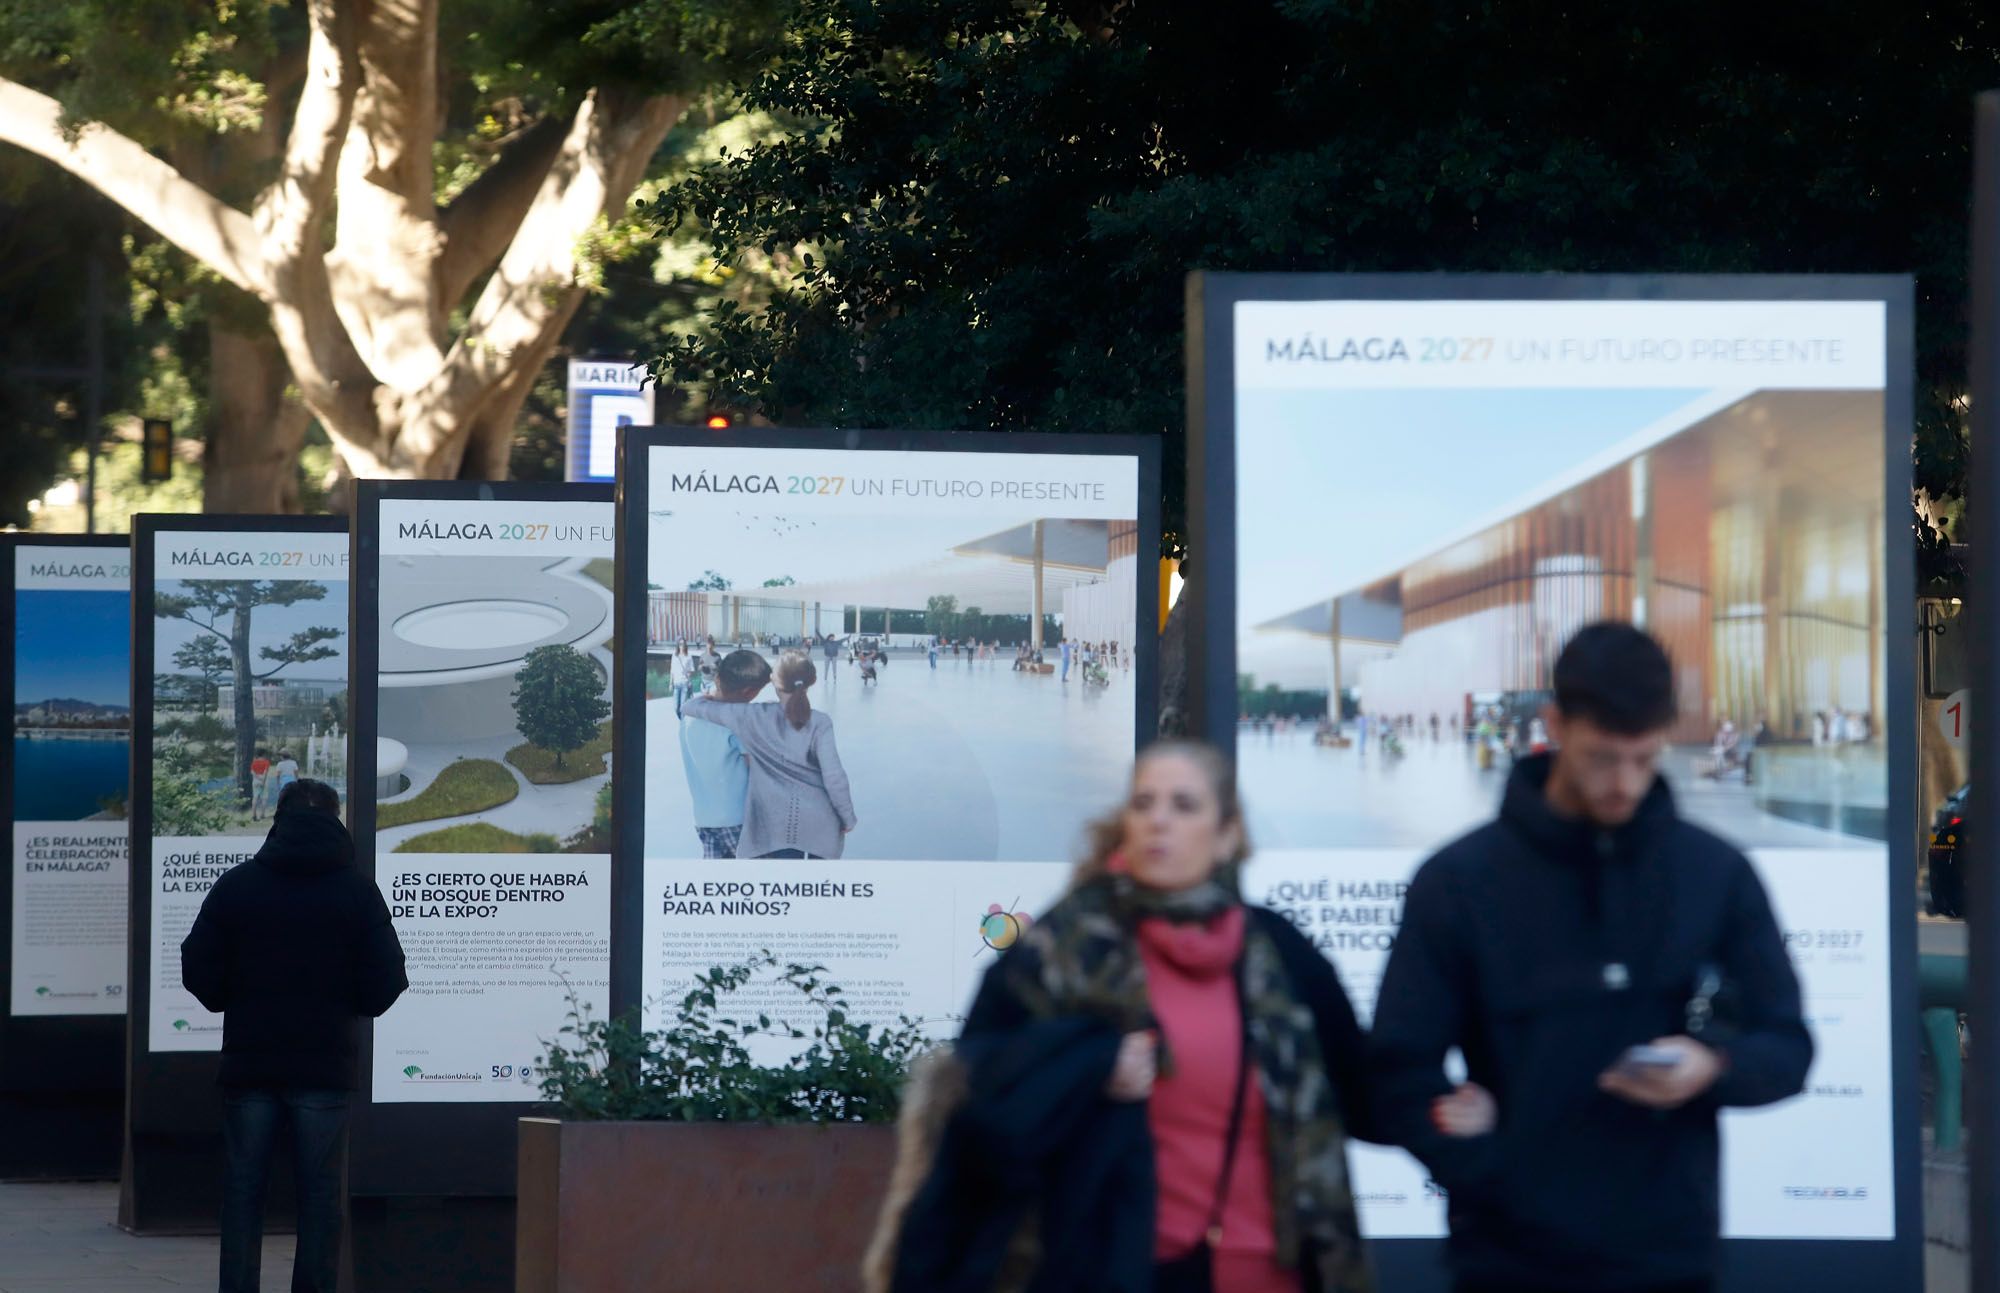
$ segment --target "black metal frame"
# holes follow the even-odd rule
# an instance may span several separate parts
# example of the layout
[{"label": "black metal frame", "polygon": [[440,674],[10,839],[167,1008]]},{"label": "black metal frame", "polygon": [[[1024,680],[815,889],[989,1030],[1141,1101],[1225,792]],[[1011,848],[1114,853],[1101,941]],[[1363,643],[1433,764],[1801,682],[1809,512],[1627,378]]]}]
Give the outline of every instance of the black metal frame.
[{"label": "black metal frame", "polygon": [[[1885,612],[1890,628],[1885,666],[1889,679],[1911,679],[1915,656],[1914,541],[1909,524],[1914,420],[1913,281],[1903,276],[1730,275],[1194,274],[1187,280],[1188,480],[1190,551],[1197,564],[1187,584],[1192,728],[1228,750],[1235,749],[1236,509],[1234,306],[1241,302],[1340,301],[1871,301],[1885,304]],[[1917,1093],[1914,715],[1909,687],[1890,685],[1886,696],[1889,767],[1887,892],[1896,1239],[1887,1241],[1729,1240],[1724,1288],[1731,1293],[1795,1287],[1861,1293],[1921,1287],[1924,1240]],[[1438,1240],[1386,1240],[1374,1244],[1385,1286],[1420,1290],[1444,1287]]]},{"label": "black metal frame", "polygon": [[[1972,332],[1970,352],[1972,442],[1988,447],[1972,457],[1968,492],[1986,508],[2000,493],[2000,461],[1992,450],[2000,434],[2000,277],[2000,91],[1987,91],[1976,98],[1972,227]],[[1981,681],[1970,731],[1971,818],[1982,827],[1972,835],[1966,914],[1970,938],[1968,975],[1972,1073],[1986,1075],[1995,1052],[1990,1022],[2000,1015],[2000,879],[1990,823],[2000,806],[2000,783],[1993,771],[2000,763],[2000,731],[1978,706],[1992,706],[1987,682]],[[2000,1287],[2000,1227],[1992,1222],[2000,1202],[2000,1148],[1985,1130],[2000,1127],[2000,1084],[1982,1076],[1965,1090],[1965,1116],[1972,1129],[1969,1184],[1971,1289]],[[2000,658],[2000,572],[1990,552],[1973,556],[1966,616],[1970,621],[1969,673],[1985,681],[1998,677],[1990,667]],[[1977,520],[1989,549],[1999,529],[1990,518]]]},{"label": "black metal frame", "polygon": [[759,450],[797,449],[985,454],[1039,454],[1136,458],[1138,470],[1138,549],[1142,564],[1138,587],[1134,749],[1149,739],[1157,728],[1158,654],[1155,636],[1145,629],[1158,623],[1159,581],[1153,564],[1160,538],[1160,445],[1157,436],[825,429],[710,429],[691,427],[624,427],[618,446],[616,597],[615,755],[612,956],[611,1001],[614,1014],[641,1007],[642,990],[645,746],[644,711],[649,466],[646,451],[655,447],[695,446]]},{"label": "black metal frame", "polygon": [[[0,1179],[109,1178],[116,1176],[124,1074],[125,1020],[115,1014],[16,1016],[0,1008]],[[17,623],[16,552],[28,548],[87,548],[129,554],[129,541],[122,535],[19,534],[0,535],[0,605],[7,607],[7,623]],[[0,748],[0,818],[4,818],[11,857],[15,812],[12,726],[15,700],[15,632],[0,632],[0,698],[10,738]],[[0,992],[12,979],[13,884],[0,882]]]},{"label": "black metal frame", "polygon": [[[377,1103],[372,1099],[373,1024],[363,1028],[358,1063],[360,1090],[354,1106],[350,1144],[350,1190],[357,1196],[384,1195],[512,1197],[515,1189],[516,1123],[520,1117],[547,1111],[539,1102]],[[349,809],[357,866],[372,879],[377,877],[375,780],[379,706],[380,513],[383,500],[513,503],[577,502],[613,504],[614,488],[610,483],[513,483],[366,480],[358,482],[350,551]]]},{"label": "black metal frame", "polygon": [[[153,951],[149,934],[153,873],[151,721],[154,685],[151,663],[154,651],[155,535],[177,532],[256,534],[288,533],[320,534],[345,532],[346,520],[331,517],[143,514],[133,517],[133,734],[129,817],[131,869],[126,1048],[126,1110],[119,1226],[138,1233],[213,1233],[221,1194],[221,1101],[215,1084],[220,1065],[218,1053],[151,1052],[148,1046]],[[292,1214],[288,1181],[274,1182],[270,1228],[281,1229]]]}]

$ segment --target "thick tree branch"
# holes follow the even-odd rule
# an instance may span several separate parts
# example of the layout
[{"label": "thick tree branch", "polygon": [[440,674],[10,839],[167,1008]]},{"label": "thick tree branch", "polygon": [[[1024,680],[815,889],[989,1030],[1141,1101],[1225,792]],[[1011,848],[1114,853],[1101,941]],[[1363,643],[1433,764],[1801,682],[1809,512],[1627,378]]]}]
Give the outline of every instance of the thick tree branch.
[{"label": "thick tree branch", "polygon": [[328,260],[337,308],[374,374],[392,385],[410,389],[431,377],[443,360],[447,304],[435,299],[433,269],[439,251],[433,148],[437,131],[437,0],[384,0],[357,8],[354,31],[359,78],[347,149],[340,160],[336,242]]},{"label": "thick tree branch", "polygon": [[372,398],[374,378],[337,314],[322,247],[323,231],[356,92],[355,61],[336,0],[309,0],[310,33],[305,76],[279,175],[257,203],[257,226],[272,250],[271,289],[267,294],[273,328],[305,402],[336,433],[353,445],[356,434],[376,425]]},{"label": "thick tree branch", "polygon": [[169,241],[241,289],[266,298],[271,291],[271,274],[252,218],[221,201],[126,136],[100,124],[85,124],[73,140],[64,137],[57,101],[10,80],[0,79],[0,139],[51,161],[86,182]]},{"label": "thick tree branch", "polygon": [[493,163],[445,208],[439,217],[443,244],[436,266],[437,295],[448,306],[460,300],[479,276],[492,268],[506,248],[565,143],[567,122],[557,117],[545,117],[510,141]]},{"label": "thick tree branch", "polygon": [[568,316],[565,292],[576,284],[578,245],[599,219],[617,217],[666,133],[686,108],[687,96],[630,96],[598,87],[586,96],[572,121],[557,159],[544,177],[503,258],[472,309],[467,326],[436,375],[412,401],[429,411],[396,446],[396,463],[426,463],[462,429],[517,362],[535,352]]}]

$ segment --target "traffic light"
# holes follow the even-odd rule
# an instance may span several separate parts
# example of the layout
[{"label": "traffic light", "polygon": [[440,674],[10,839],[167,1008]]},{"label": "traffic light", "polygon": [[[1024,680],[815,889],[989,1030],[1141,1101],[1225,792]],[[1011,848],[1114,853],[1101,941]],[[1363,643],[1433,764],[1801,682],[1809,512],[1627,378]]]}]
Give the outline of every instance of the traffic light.
[{"label": "traffic light", "polygon": [[162,483],[171,479],[173,466],[173,443],[171,422],[164,419],[145,419],[143,423],[141,481],[147,484]]}]

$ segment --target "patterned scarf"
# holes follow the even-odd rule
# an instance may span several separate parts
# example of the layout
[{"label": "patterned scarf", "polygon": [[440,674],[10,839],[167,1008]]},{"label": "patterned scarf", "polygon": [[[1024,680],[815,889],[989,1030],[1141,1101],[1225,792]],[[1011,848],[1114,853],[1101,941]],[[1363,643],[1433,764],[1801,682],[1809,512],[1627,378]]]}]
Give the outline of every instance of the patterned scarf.
[{"label": "patterned scarf", "polygon": [[[1316,1261],[1322,1293],[1368,1293],[1373,1287],[1361,1246],[1347,1171],[1344,1133],[1335,1092],[1326,1071],[1312,1012],[1295,994],[1274,941],[1252,920],[1247,926],[1239,975],[1253,1061],[1267,1109],[1267,1156],[1270,1167],[1277,1260],[1295,1270],[1308,1249]],[[1079,1013],[1104,1018],[1121,1032],[1157,1029],[1135,930],[1141,918],[1202,922],[1241,902],[1237,867],[1227,865],[1194,889],[1170,892],[1147,889],[1121,873],[1090,881],[1069,893],[1023,937],[1039,958],[1039,974],[1016,985],[1030,1012],[1042,1017]],[[1172,1060],[1162,1051],[1163,1069]]]}]

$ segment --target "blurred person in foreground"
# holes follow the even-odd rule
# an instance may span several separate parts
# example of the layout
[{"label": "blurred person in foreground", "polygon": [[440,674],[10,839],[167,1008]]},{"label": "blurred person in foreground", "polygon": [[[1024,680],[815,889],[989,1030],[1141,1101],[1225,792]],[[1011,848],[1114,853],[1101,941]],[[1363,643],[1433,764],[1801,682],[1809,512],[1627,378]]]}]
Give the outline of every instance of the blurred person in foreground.
[{"label": "blurred person in foreground", "polygon": [[224,1090],[225,1183],[221,1217],[220,1293],[257,1293],[259,1282],[264,1203],[270,1162],[282,1126],[288,1129],[297,1191],[297,1229],[292,1293],[334,1293],[344,1190],[343,1164],[349,1091],[355,1086],[355,1019],[382,1015],[408,986],[402,950],[379,888],[355,867],[353,842],[339,816],[339,795],[323,781],[299,778],[283,787],[266,841],[255,857],[226,871],[210,889],[181,948],[184,984],[206,1008],[225,1016],[219,1084]]},{"label": "blurred person in foreground", "polygon": [[1243,902],[1238,872],[1250,850],[1231,769],[1212,747],[1175,740],[1141,752],[1123,808],[1096,825],[1069,892],[989,969],[956,1046],[921,1064],[904,1106],[899,1160],[866,1270],[870,1290],[921,1293],[951,1290],[1117,1293],[1356,1293],[1371,1286],[1348,1183],[1347,1137],[1367,1133],[1363,1039],[1335,970],[1282,915]]},{"label": "blurred person in foreground", "polygon": [[[1600,623],[1581,629],[1556,661],[1548,723],[1554,753],[1523,758],[1512,771],[1497,820],[1441,850],[1412,882],[1372,1023],[1374,1090],[1383,1131],[1417,1155],[1449,1194],[1449,1259],[1459,1293],[1706,1293],[1714,1288],[1720,1259],[1717,1114],[1722,1107],[1767,1105],[1800,1092],[1813,1054],[1796,979],[1761,882],[1741,851],[1680,817],[1658,766],[1677,712],[1669,657],[1649,635],[1627,624]],[[1456,1087],[1445,1075],[1446,1054],[1461,1051],[1469,1081]]]}]

